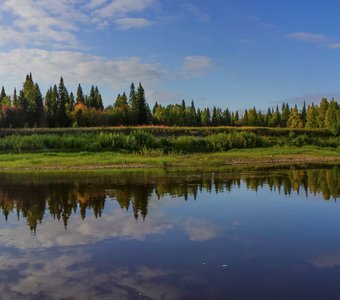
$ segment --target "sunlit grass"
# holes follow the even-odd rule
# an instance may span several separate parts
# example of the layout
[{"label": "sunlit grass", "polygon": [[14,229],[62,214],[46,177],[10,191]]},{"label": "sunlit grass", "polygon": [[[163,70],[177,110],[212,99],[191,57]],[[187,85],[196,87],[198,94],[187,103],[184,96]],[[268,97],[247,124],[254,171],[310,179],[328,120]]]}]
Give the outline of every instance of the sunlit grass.
[{"label": "sunlit grass", "polygon": [[289,157],[296,158],[309,158],[316,162],[320,161],[324,162],[328,159],[333,161],[338,159],[340,162],[340,148],[323,148],[312,146],[304,147],[279,147],[230,150],[226,152],[206,153],[184,154],[186,155],[154,153],[150,155],[131,153],[109,152],[82,152],[78,153],[74,152],[52,152],[30,153],[20,153],[0,154],[0,169],[39,168],[43,168],[47,167],[52,168],[86,167],[90,166],[100,168],[104,166],[115,168],[116,167],[125,167],[129,168],[140,167],[160,168],[175,167],[189,167],[202,168],[214,166],[221,166],[230,162],[240,163],[244,164],[248,163],[252,164],[257,162],[257,160],[265,160],[273,157],[279,162],[281,158]]}]

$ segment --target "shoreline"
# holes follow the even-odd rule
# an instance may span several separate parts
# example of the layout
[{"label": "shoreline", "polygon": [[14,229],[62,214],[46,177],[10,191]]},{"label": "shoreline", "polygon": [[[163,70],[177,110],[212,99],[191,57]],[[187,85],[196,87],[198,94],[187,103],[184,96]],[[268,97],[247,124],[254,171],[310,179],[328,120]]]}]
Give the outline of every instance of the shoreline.
[{"label": "shoreline", "polygon": [[194,169],[217,168],[244,167],[258,168],[262,166],[265,167],[276,167],[294,165],[294,166],[305,165],[340,164],[340,149],[321,148],[311,147],[304,147],[300,148],[262,148],[244,149],[240,150],[236,149],[228,152],[202,153],[179,155],[167,155],[154,153],[146,154],[121,153],[107,152],[93,152],[95,153],[83,152],[78,153],[72,152],[48,152],[36,153],[32,152],[24,153],[4,153],[0,154],[0,172],[21,171],[85,171],[106,170],[161,169]]}]

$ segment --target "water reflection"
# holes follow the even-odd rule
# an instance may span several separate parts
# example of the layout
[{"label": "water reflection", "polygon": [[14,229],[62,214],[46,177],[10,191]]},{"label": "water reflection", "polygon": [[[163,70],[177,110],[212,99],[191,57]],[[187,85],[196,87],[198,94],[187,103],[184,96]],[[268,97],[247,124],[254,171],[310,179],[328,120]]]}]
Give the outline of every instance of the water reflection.
[{"label": "water reflection", "polygon": [[337,299],[340,292],[340,244],[338,235],[340,207],[335,201],[340,196],[339,166],[318,169],[251,171],[227,171],[195,173],[185,172],[136,172],[100,174],[64,174],[60,175],[28,174],[0,175],[0,204],[3,217],[0,217],[0,299],[200,299],[309,299]]},{"label": "water reflection", "polygon": [[15,213],[18,219],[24,218],[32,232],[36,232],[37,225],[42,222],[47,212],[55,219],[62,221],[66,229],[68,225],[68,221],[72,214],[79,212],[82,219],[86,218],[87,213],[91,212],[97,218],[101,217],[107,201],[116,201],[122,209],[127,211],[132,210],[135,219],[145,220],[148,214],[150,197],[154,195],[159,199],[166,196],[177,197],[183,197],[186,201],[190,195],[195,199],[199,193],[223,193],[238,189],[243,185],[248,189],[255,191],[266,186],[271,190],[288,195],[293,193],[302,194],[306,197],[310,194],[321,194],[324,200],[337,199],[340,194],[340,170],[339,166],[326,169],[292,170],[263,171],[254,173],[248,172],[241,174],[230,171],[196,174],[188,174],[184,172],[170,173],[145,173],[141,172],[122,174],[111,174],[86,177],[79,176],[67,178],[35,174],[27,176],[15,174],[0,176],[0,209],[6,221],[10,213]]}]

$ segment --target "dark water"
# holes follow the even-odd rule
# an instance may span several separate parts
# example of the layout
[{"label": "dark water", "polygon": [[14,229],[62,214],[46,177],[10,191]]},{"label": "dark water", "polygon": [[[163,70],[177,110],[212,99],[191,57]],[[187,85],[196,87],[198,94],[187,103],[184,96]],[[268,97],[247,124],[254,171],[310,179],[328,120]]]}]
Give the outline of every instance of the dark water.
[{"label": "dark water", "polygon": [[0,299],[247,299],[340,299],[340,206],[336,199],[340,196],[340,168],[336,166],[322,169],[259,171],[227,171],[196,173],[177,172],[167,173],[135,172],[88,175],[65,174],[61,176],[36,174],[20,175],[0,175]]}]

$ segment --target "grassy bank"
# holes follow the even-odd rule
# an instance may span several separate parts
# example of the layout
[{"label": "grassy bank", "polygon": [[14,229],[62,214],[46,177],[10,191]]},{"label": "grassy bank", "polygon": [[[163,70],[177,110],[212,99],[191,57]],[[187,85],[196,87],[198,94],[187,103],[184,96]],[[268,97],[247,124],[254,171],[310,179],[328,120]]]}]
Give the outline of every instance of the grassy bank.
[{"label": "grassy bank", "polygon": [[219,167],[243,165],[250,166],[296,164],[340,163],[340,148],[323,148],[312,146],[306,146],[304,147],[281,147],[246,149],[238,149],[225,152],[208,153],[182,154],[164,154],[156,152],[150,152],[146,154],[106,152],[62,152],[22,153],[0,154],[0,171],[21,170],[83,170],[106,169],[145,168],[192,168],[203,169],[209,167]]},{"label": "grassy bank", "polygon": [[206,127],[184,127],[170,126],[172,127],[164,126],[118,126],[114,127],[91,127],[69,128],[26,128],[16,129],[0,128],[0,137],[15,135],[49,134],[63,135],[68,134],[76,135],[83,134],[98,134],[102,132],[104,133],[121,134],[129,134],[134,131],[138,130],[142,130],[151,134],[157,137],[182,136],[187,136],[204,137],[212,134],[223,133],[246,132],[250,132],[260,136],[273,137],[284,137],[290,135],[296,135],[294,136],[304,135],[316,137],[330,137],[334,135],[331,132],[325,129],[309,129],[269,127],[259,127],[243,126],[239,127],[231,126],[220,126],[216,127],[212,126]]},{"label": "grassy bank", "polygon": [[151,153],[156,151],[160,154],[165,154],[206,153],[226,151],[233,149],[253,148],[281,146],[299,147],[310,145],[322,147],[336,147],[340,146],[340,137],[327,137],[293,133],[283,136],[262,136],[249,131],[221,132],[199,137],[191,135],[169,136],[158,137],[145,130],[135,130],[127,134],[99,132],[101,133],[85,133],[51,134],[11,135],[0,138],[0,151],[12,151],[16,152],[29,151],[83,151],[98,152],[107,151],[135,153]]}]

